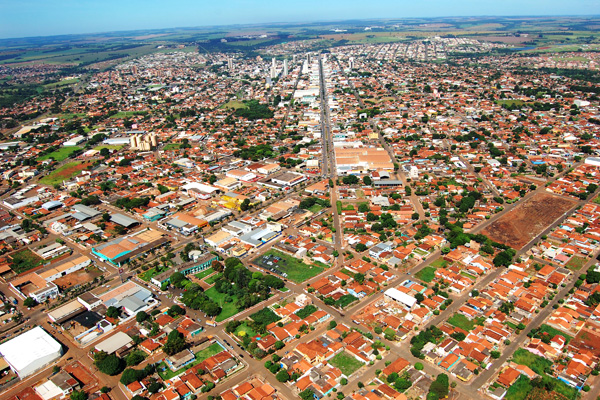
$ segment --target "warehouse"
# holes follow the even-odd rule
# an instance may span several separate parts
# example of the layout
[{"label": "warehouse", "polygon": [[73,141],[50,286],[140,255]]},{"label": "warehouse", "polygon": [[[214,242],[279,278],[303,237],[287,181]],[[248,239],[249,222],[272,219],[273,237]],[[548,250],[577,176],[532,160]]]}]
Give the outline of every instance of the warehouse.
[{"label": "warehouse", "polygon": [[16,374],[21,378],[26,377],[38,371],[59,359],[63,355],[62,345],[40,327],[38,326],[0,345],[0,353]]},{"label": "warehouse", "polygon": [[385,297],[402,304],[411,309],[417,302],[416,298],[413,297],[394,288],[389,288],[384,293]]}]

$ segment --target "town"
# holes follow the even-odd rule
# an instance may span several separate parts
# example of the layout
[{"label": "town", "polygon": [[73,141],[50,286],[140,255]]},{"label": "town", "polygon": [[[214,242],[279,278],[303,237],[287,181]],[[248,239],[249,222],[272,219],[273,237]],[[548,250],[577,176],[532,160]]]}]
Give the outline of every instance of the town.
[{"label": "town", "polygon": [[[315,39],[282,41],[251,52],[206,51],[191,44],[157,46],[156,51],[65,74],[58,64],[0,64],[1,87],[43,85],[44,91],[0,103],[0,302],[0,398],[14,400],[70,400],[319,399],[596,399],[600,394],[600,61],[597,42],[558,52],[525,48],[519,37],[432,37],[388,43],[346,43],[353,34],[335,30],[336,44],[317,49]],[[234,40],[269,40],[243,36]]]}]

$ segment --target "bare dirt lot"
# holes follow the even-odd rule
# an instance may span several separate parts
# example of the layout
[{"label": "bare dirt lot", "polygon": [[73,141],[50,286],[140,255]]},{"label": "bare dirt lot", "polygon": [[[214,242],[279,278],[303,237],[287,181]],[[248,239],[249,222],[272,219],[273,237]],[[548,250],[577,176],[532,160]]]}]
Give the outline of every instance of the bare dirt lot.
[{"label": "bare dirt lot", "polygon": [[486,228],[482,233],[487,236],[492,240],[509,246],[517,250],[523,247],[574,205],[577,201],[562,198],[546,193],[541,193],[536,195],[524,203],[519,205]]},{"label": "bare dirt lot", "polygon": [[80,285],[88,282],[92,282],[94,278],[98,277],[103,274],[99,270],[90,268],[88,269],[80,270],[59,278],[53,282],[62,290],[78,285]]}]

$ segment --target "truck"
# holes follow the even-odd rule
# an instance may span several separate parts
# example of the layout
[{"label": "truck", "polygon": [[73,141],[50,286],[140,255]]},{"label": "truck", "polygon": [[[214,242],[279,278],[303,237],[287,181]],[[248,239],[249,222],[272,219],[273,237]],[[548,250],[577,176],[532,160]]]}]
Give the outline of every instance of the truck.
[{"label": "truck", "polygon": [[17,305],[18,305],[18,301],[13,297],[9,297],[9,300],[12,304]]}]

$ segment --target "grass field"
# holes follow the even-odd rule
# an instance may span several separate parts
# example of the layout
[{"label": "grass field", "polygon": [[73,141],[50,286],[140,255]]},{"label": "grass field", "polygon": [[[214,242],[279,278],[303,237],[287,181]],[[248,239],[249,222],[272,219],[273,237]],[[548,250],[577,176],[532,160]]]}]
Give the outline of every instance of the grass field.
[{"label": "grass field", "polygon": [[[283,260],[275,265],[280,274],[286,273],[288,279],[296,283],[301,283],[321,273],[324,269],[321,267],[313,265],[308,265],[300,260],[276,250],[270,250],[263,255],[265,256],[270,255],[279,257]],[[268,267],[260,262],[264,256],[261,256],[253,260],[256,264],[263,267]]]},{"label": "grass field", "polygon": [[96,147],[93,149],[98,151],[103,150],[101,149],[106,148],[110,150],[119,150],[123,148],[125,146],[123,145],[101,145]]},{"label": "grass field", "polygon": [[62,182],[70,179],[77,175],[89,165],[84,163],[80,161],[76,161],[65,164],[40,180],[40,183],[47,185],[53,185],[62,183]]},{"label": "grass field", "polygon": [[573,256],[566,265],[567,268],[571,270],[578,270],[584,266],[587,261],[587,259],[582,257],[574,256]]},{"label": "grass field", "polygon": [[79,82],[79,78],[71,78],[73,79],[68,79],[62,80],[58,82],[48,84],[44,85],[44,88],[49,89],[51,89],[59,87],[71,85],[76,83]]},{"label": "grass field", "polygon": [[17,273],[21,273],[27,271],[36,267],[40,265],[44,260],[38,256],[30,250],[26,248],[15,253],[11,255],[12,261],[10,268]]},{"label": "grass field", "polygon": [[525,400],[532,388],[533,388],[531,384],[529,379],[525,376],[521,375],[514,384],[509,387],[505,397],[506,400]]},{"label": "grass field", "polygon": [[535,355],[524,349],[517,349],[511,359],[516,363],[528,366],[530,368],[541,376],[544,382],[551,382],[554,386],[554,391],[564,395],[566,398],[574,400],[579,398],[579,392],[574,388],[567,385],[563,382],[553,377],[549,373],[553,364],[551,361],[539,356]]},{"label": "grass field", "polygon": [[68,147],[63,147],[53,152],[37,158],[38,161],[46,160],[51,158],[59,162],[64,160],[70,157],[70,155],[79,150],[81,150],[81,147],[75,146],[66,146]]},{"label": "grass field", "polygon": [[566,334],[559,330],[545,324],[544,324],[540,326],[540,332],[544,332],[546,333],[552,338],[557,335],[560,335],[564,337],[566,341],[567,346],[572,339],[572,336]]},{"label": "grass field", "polygon": [[180,149],[181,145],[180,143],[168,143],[164,148],[165,151],[176,150]]},{"label": "grass field", "polygon": [[435,277],[435,272],[437,268],[429,266],[425,267],[415,274],[415,277],[427,283],[432,282]]},{"label": "grass field", "polygon": [[238,110],[236,109],[247,108],[247,105],[241,101],[235,100],[231,100],[221,106],[221,108],[233,109]]},{"label": "grass field", "polygon": [[448,323],[456,327],[463,329],[463,330],[468,331],[472,330],[477,324],[477,319],[470,320],[465,316],[461,314],[456,313],[446,321],[448,322]]},{"label": "grass field", "polygon": [[310,211],[315,214],[322,210],[324,207],[318,204],[314,204],[313,206],[308,209]]},{"label": "grass field", "polygon": [[[222,309],[221,313],[215,317],[215,321],[220,322],[226,319],[235,315],[240,311],[235,305],[237,298],[234,296],[229,296],[226,294],[220,293],[213,287],[205,291],[205,294],[219,305]],[[231,297],[231,302],[225,302],[225,297]]]},{"label": "grass field", "polygon": [[442,258],[440,257],[431,263],[430,266],[436,268],[443,268],[447,266],[448,264],[448,262]]},{"label": "grass field", "polygon": [[351,375],[363,366],[364,364],[355,358],[344,351],[342,351],[329,360],[329,363],[335,367],[339,368],[343,374],[349,377]]}]

